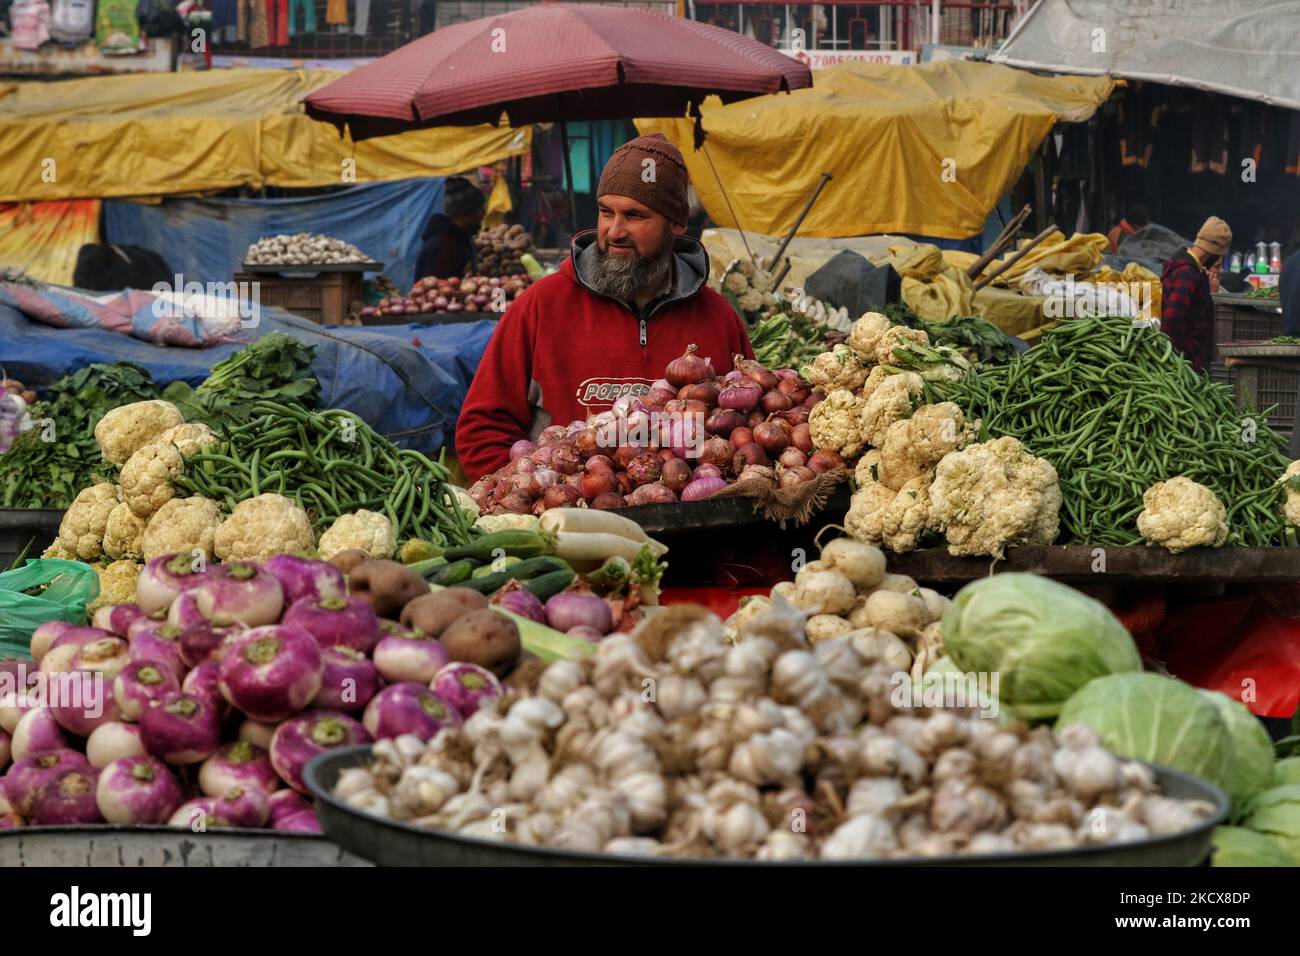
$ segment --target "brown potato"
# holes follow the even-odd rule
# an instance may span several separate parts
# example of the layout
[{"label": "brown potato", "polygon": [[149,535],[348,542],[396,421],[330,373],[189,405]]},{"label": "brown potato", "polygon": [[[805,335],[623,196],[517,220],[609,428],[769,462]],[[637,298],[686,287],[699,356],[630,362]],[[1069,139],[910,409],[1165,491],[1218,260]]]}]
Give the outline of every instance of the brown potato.
[{"label": "brown potato", "polygon": [[508,674],[518,661],[522,650],[518,628],[513,620],[491,609],[484,609],[465,614],[453,622],[441,635],[441,640],[451,659],[478,664],[492,671],[499,677]]},{"label": "brown potato", "polygon": [[429,585],[420,575],[396,561],[368,559],[357,564],[348,575],[349,594],[368,601],[379,616],[393,618],[399,615],[408,603],[429,592]]},{"label": "brown potato", "polygon": [[470,588],[449,588],[443,591],[422,596],[406,605],[401,614],[401,622],[403,626],[414,628],[429,636],[440,637],[453,622],[471,611],[480,610],[488,606],[487,598]]},{"label": "brown potato", "polygon": [[360,549],[350,549],[335,554],[328,562],[340,570],[343,574],[347,575],[359,564],[370,559],[370,555],[365,551]]}]

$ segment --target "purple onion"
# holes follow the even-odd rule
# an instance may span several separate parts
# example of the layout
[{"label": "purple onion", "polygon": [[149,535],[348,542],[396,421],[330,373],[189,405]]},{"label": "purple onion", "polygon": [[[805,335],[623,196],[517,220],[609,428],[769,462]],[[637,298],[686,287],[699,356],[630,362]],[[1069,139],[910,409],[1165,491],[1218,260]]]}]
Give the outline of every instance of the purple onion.
[{"label": "purple onion", "polygon": [[363,716],[363,725],[375,739],[391,738],[410,733],[425,741],[431,739],[442,727],[458,727],[462,721],[458,712],[427,687],[417,683],[397,683],[384,688],[372,699]]},{"label": "purple onion", "polygon": [[173,692],[155,701],[142,713],[140,723],[142,742],[147,752],[167,763],[179,765],[199,763],[215,752],[220,742],[220,719],[216,708],[211,701],[196,695]]},{"label": "purple onion", "polygon": [[726,487],[728,482],[719,477],[705,477],[694,479],[683,488],[681,495],[682,501],[693,501],[708,497]]},{"label": "purple onion", "polygon": [[148,755],[127,756],[112,762],[101,771],[96,790],[96,801],[99,812],[108,823],[135,825],[165,823],[177,810],[183,800],[183,792],[175,776],[163,763]]},{"label": "purple onion", "polygon": [[580,625],[591,626],[603,635],[609,633],[613,626],[613,617],[611,608],[604,600],[596,596],[572,592],[562,592],[551,597],[545,605],[547,624],[556,630],[567,631]]},{"label": "purple onion", "polygon": [[491,602],[506,610],[541,624],[546,623],[544,606],[538,597],[521,587],[499,591]]},{"label": "purple onion", "polygon": [[220,796],[235,787],[260,789],[269,796],[280,788],[281,782],[265,749],[243,741],[223,745],[202,763],[199,773],[199,786],[204,794],[211,797]]},{"label": "purple onion", "polygon": [[152,660],[135,660],[122,670],[113,681],[113,694],[121,714],[126,720],[138,721],[141,713],[151,701],[167,693],[181,690],[180,683],[172,667],[164,662]]},{"label": "purple onion", "polygon": [[721,470],[715,465],[705,463],[696,466],[692,474],[692,481],[707,478],[723,478]]},{"label": "purple onion", "polygon": [[719,396],[718,403],[719,407],[747,413],[755,408],[763,393],[762,388],[756,383],[745,380],[724,386]]},{"label": "purple onion", "polygon": [[188,552],[157,557],[148,562],[138,578],[136,593],[137,603],[147,615],[168,609],[176,597],[203,582],[210,572],[207,568],[200,570],[194,556]]},{"label": "purple onion", "polygon": [[255,628],[238,637],[220,664],[219,679],[221,693],[232,705],[257,720],[272,722],[283,720],[307,706],[320,690],[323,674],[323,661],[319,645],[309,633],[298,627],[280,625]]},{"label": "purple onion", "polygon": [[525,455],[529,454],[535,450],[537,446],[532,442],[524,438],[513,443],[509,452],[509,461],[512,462]]},{"label": "purple onion", "polygon": [[380,678],[374,664],[355,648],[338,646],[325,649],[322,653],[324,665],[321,689],[311,703],[312,708],[350,712],[361,711],[379,690]]},{"label": "purple onion", "polygon": [[565,632],[568,636],[593,643],[598,643],[605,638],[605,634],[590,625],[578,625]]},{"label": "purple onion", "polygon": [[342,572],[329,562],[278,553],[262,563],[262,569],[271,574],[281,583],[285,607],[307,598],[319,601],[347,596],[346,581]]},{"label": "purple onion", "polygon": [[411,638],[392,635],[382,638],[374,648],[373,659],[374,665],[380,676],[393,683],[412,682],[427,684],[450,659],[447,650],[437,638],[420,634]]},{"label": "purple onion", "polygon": [[430,689],[454,708],[466,720],[487,701],[500,696],[503,692],[502,685],[493,673],[476,664],[458,661],[450,663],[439,671],[432,680]]},{"label": "purple onion", "polygon": [[327,711],[313,711],[284,721],[276,731],[270,751],[271,762],[279,776],[295,790],[306,794],[307,789],[302,777],[302,770],[312,758],[331,749],[371,742],[371,735],[361,723],[342,713]]},{"label": "purple onion", "polygon": [[367,601],[358,597],[336,597],[319,600],[304,598],[294,602],[285,613],[281,623],[299,627],[311,634],[321,647],[346,646],[368,654],[380,640],[378,619],[372,605]]}]

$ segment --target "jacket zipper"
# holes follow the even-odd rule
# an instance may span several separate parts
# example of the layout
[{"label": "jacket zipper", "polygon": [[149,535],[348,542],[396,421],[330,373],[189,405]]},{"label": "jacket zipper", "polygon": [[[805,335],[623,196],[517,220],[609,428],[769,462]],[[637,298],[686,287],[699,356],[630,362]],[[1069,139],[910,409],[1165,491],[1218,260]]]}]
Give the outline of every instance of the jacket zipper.
[{"label": "jacket zipper", "polygon": [[644,348],[647,344],[647,320],[644,318],[640,318],[640,346]]}]

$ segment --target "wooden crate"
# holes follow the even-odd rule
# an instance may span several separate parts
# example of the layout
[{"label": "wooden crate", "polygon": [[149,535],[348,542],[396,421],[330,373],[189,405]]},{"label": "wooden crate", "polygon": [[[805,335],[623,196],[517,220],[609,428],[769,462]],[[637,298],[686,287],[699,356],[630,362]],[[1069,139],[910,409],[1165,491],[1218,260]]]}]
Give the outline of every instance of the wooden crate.
[{"label": "wooden crate", "polygon": [[361,300],[364,274],[356,271],[342,272],[322,271],[311,277],[285,276],[239,272],[234,277],[236,282],[258,283],[257,301],[261,306],[276,307],[323,325],[342,325],[348,316],[350,306],[354,300]]}]

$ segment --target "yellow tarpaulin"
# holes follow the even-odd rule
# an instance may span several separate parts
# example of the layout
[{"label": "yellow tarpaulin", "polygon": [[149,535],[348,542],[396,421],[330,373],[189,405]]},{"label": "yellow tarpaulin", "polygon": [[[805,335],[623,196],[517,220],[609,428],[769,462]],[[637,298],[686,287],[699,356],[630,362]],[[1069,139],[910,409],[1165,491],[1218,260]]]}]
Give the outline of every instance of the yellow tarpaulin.
[{"label": "yellow tarpaulin", "polygon": [[71,200],[40,203],[0,204],[0,265],[22,269],[33,278],[62,285],[71,285],[78,253],[83,244],[98,242],[100,200]]},{"label": "yellow tarpaulin", "polygon": [[102,77],[63,81],[0,83],[0,136],[6,144],[5,162],[0,165],[0,202],[151,196],[225,189],[240,186],[302,188],[451,174],[528,151],[531,130],[482,126],[433,128],[355,143],[340,137],[335,127],[306,118],[299,103],[304,96],[339,77],[337,70],[239,70]]},{"label": "yellow tarpaulin", "polygon": [[815,73],[813,88],[755,98],[724,106],[712,97],[702,107],[707,153],[694,151],[691,119],[637,119],[640,132],[662,132],[684,151],[692,182],[709,214],[718,225],[736,226],[708,158],[726,189],[741,227],[778,236],[789,230],[824,170],[834,176],[801,228],[800,235],[830,237],[896,232],[957,239],[979,234],[996,203],[1012,185],[1056,121],[1084,121],[1106,100],[1114,84],[1108,78],[1075,76],[1044,77],[1006,67],[966,60],[909,66],[851,63]]}]

